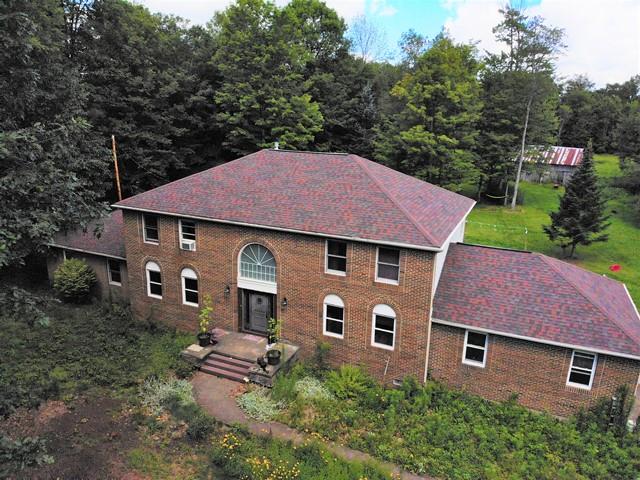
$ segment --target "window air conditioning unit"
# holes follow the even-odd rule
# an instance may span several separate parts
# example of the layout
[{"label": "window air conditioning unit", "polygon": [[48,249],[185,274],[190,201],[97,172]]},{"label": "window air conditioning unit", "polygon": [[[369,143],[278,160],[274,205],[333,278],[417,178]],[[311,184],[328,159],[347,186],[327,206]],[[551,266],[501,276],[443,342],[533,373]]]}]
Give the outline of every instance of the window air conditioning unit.
[{"label": "window air conditioning unit", "polygon": [[182,240],[181,243],[181,249],[189,251],[195,251],[196,247],[196,243],[195,240]]}]

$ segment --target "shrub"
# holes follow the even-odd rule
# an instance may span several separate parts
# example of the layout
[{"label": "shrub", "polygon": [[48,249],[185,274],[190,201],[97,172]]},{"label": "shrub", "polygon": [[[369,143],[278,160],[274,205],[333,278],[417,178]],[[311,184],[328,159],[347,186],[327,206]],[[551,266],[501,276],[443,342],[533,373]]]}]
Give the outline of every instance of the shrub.
[{"label": "shrub", "polygon": [[328,355],[331,349],[331,344],[327,342],[318,342],[315,351],[313,359],[315,365],[317,369],[321,372],[325,371],[328,367],[327,360]]},{"label": "shrub", "polygon": [[140,390],[142,404],[150,410],[152,414],[157,415],[161,414],[163,410],[169,408],[170,405],[183,405],[194,402],[192,389],[192,385],[186,380],[182,379],[173,379],[164,380],[156,378],[150,378],[143,383]]},{"label": "shrub", "polygon": [[327,376],[326,383],[327,387],[331,390],[336,397],[340,399],[356,399],[365,393],[372,383],[371,379],[360,367],[346,364],[341,366],[339,370],[330,371]]},{"label": "shrub", "polygon": [[294,392],[301,398],[305,400],[330,400],[334,398],[333,394],[317,379],[314,377],[307,376],[296,382],[294,386]]},{"label": "shrub", "polygon": [[187,420],[188,425],[187,432],[186,431],[188,437],[195,441],[201,441],[208,437],[215,427],[215,420],[204,412],[202,410],[191,418]]},{"label": "shrub", "polygon": [[28,467],[53,463],[53,458],[46,453],[46,445],[43,439],[27,437],[17,440],[13,440],[3,435],[0,438],[0,478],[5,478]]},{"label": "shrub", "polygon": [[271,421],[277,416],[284,407],[283,402],[276,402],[271,398],[269,390],[262,387],[258,387],[236,398],[238,406],[250,417],[263,422]]},{"label": "shrub", "polygon": [[96,276],[93,270],[82,260],[73,258],[65,260],[54,272],[54,288],[57,292],[65,301],[74,302],[78,302],[86,299],[89,294],[92,287],[96,282]]}]

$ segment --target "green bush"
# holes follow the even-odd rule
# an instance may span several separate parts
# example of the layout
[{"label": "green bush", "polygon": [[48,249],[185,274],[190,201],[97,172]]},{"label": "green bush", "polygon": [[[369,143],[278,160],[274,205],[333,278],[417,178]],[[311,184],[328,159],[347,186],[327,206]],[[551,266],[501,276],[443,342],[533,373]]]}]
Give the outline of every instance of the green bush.
[{"label": "green bush", "polygon": [[187,436],[195,441],[205,440],[214,429],[216,423],[212,417],[203,412],[200,412],[188,420]]},{"label": "green bush", "polygon": [[3,435],[0,438],[0,478],[4,478],[23,470],[28,467],[53,463],[53,458],[46,453],[46,444],[43,439],[27,437],[17,440],[13,440]]},{"label": "green bush", "polygon": [[344,364],[338,370],[329,372],[326,379],[326,385],[338,399],[355,399],[364,394],[372,383],[372,379],[358,366]]},{"label": "green bush", "polygon": [[313,377],[307,376],[296,382],[293,390],[298,396],[304,400],[329,400],[333,399],[332,393],[323,385],[321,381]]},{"label": "green bush", "polygon": [[141,403],[150,410],[152,414],[158,415],[170,405],[182,405],[194,402],[193,395],[192,386],[189,381],[182,379],[168,379],[150,378],[143,383],[140,389]]},{"label": "green bush", "polygon": [[238,397],[236,401],[239,407],[250,417],[263,422],[267,422],[275,419],[284,407],[284,402],[277,402],[272,399],[268,389],[261,387],[257,387],[252,390]]},{"label": "green bush", "polygon": [[97,280],[95,273],[87,263],[80,259],[71,258],[66,260],[58,267],[54,273],[54,288],[57,292],[65,301],[74,302],[79,302],[86,299]]}]

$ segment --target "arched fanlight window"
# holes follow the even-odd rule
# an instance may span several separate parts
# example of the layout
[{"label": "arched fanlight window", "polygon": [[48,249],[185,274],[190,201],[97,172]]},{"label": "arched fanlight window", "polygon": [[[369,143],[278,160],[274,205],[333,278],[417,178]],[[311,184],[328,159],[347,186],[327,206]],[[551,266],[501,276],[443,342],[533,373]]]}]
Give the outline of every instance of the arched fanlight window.
[{"label": "arched fanlight window", "polygon": [[395,343],[396,319],[396,313],[390,306],[383,304],[375,306],[373,310],[372,341],[372,345],[382,348],[393,350]]},{"label": "arched fanlight window", "polygon": [[325,297],[323,304],[324,308],[323,313],[323,334],[329,336],[340,338],[343,338],[344,334],[344,303],[341,298],[334,294],[330,294]]},{"label": "arched fanlight window", "polygon": [[198,279],[197,275],[195,271],[189,268],[184,268],[181,272],[181,278],[183,299],[183,303],[187,305],[195,306],[199,306]]},{"label": "arched fanlight window", "polygon": [[264,246],[257,244],[250,244],[243,249],[240,256],[240,277],[255,280],[272,283],[276,283],[276,263],[273,254]]},{"label": "arched fanlight window", "polygon": [[147,283],[147,296],[162,299],[162,279],[160,266],[156,263],[151,261],[146,263],[145,267]]}]

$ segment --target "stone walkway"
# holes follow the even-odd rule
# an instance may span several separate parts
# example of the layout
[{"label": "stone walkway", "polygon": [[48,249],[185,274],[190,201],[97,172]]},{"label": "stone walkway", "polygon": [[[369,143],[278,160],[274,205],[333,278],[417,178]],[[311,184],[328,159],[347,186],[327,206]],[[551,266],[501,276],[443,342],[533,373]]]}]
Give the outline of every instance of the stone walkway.
[{"label": "stone walkway", "polygon": [[[195,396],[198,403],[210,414],[223,423],[228,425],[239,424],[246,426],[250,432],[256,435],[269,436],[283,440],[290,440],[295,444],[299,444],[312,437],[278,422],[259,422],[248,418],[235,402],[235,397],[239,390],[243,388],[239,383],[199,372],[197,372],[192,379]],[[438,480],[432,477],[420,476],[401,470],[398,466],[376,460],[368,454],[339,445],[333,442],[324,442],[328,449],[336,455],[349,460],[369,461],[374,460],[381,464],[404,480]]]}]

